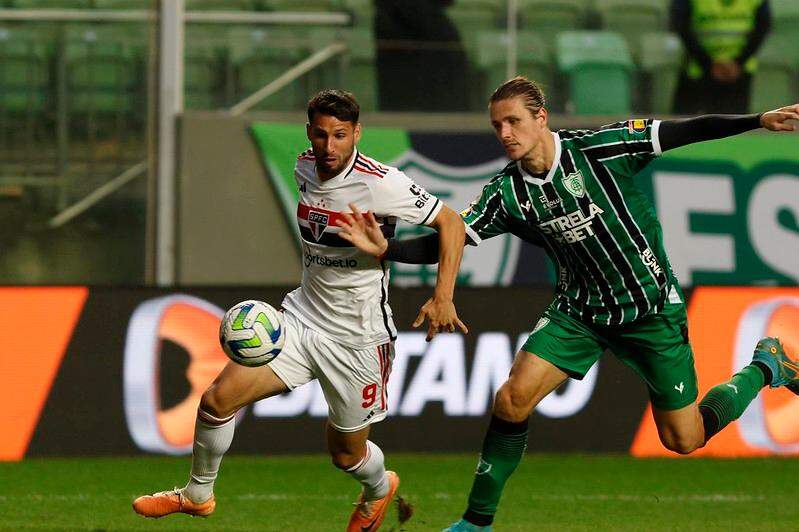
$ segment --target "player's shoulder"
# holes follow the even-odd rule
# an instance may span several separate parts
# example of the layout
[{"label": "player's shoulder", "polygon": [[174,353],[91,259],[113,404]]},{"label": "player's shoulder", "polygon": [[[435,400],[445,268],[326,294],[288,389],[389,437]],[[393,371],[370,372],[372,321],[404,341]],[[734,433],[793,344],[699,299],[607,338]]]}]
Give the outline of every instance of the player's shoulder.
[{"label": "player's shoulder", "polygon": [[300,153],[297,157],[295,165],[298,170],[306,169],[311,168],[315,165],[315,160],[312,148],[309,148],[304,151]]},{"label": "player's shoulder", "polygon": [[603,125],[592,129],[560,129],[557,133],[565,149],[590,147],[623,141],[646,133],[653,125],[653,119],[636,118]]},{"label": "player's shoulder", "polygon": [[486,187],[497,188],[511,181],[518,173],[518,165],[516,161],[511,161],[492,177],[490,179],[486,185]]},{"label": "player's shoulder", "polygon": [[510,161],[507,165],[489,179],[475,199],[471,204],[497,195],[498,193],[503,200],[505,196],[504,191],[508,189],[512,184],[514,177],[518,172],[518,164],[514,161]]},{"label": "player's shoulder", "polygon": [[298,155],[297,157],[297,161],[315,161],[314,157],[313,148],[309,147]]},{"label": "player's shoulder", "polygon": [[380,162],[358,151],[353,164],[353,171],[368,179],[371,177],[377,180],[381,180],[394,173],[399,171],[398,169]]}]

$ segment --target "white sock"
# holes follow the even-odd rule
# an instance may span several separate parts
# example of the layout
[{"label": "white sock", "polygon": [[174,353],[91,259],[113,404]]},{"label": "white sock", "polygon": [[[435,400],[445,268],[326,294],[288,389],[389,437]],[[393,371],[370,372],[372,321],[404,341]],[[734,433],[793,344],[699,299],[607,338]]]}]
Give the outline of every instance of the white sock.
[{"label": "white sock", "polygon": [[384,464],[384,456],[382,450],[375,444],[370,441],[366,441],[366,455],[359,463],[345,471],[363,485],[365,500],[374,500],[382,498],[388,493],[389,485]]},{"label": "white sock", "polygon": [[217,418],[198,408],[198,414],[195,427],[191,474],[188,484],[184,487],[184,493],[192,502],[201,503],[209,499],[213,492],[213,487],[223,455],[229,448],[233,438],[235,427],[235,415],[223,419]]}]

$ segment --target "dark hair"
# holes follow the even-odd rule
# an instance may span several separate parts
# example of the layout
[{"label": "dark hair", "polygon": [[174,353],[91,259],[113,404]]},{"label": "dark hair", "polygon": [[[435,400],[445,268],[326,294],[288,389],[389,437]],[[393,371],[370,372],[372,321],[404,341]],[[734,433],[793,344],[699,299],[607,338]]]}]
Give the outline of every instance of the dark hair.
[{"label": "dark hair", "polygon": [[348,121],[354,124],[358,123],[360,108],[353,94],[347,91],[335,89],[327,89],[319,92],[308,102],[307,115],[310,123],[313,119],[316,113],[334,117],[342,121]]},{"label": "dark hair", "polygon": [[495,102],[509,99],[520,96],[524,99],[525,106],[532,114],[536,114],[546,104],[544,92],[537,83],[522,76],[517,76],[505,82],[496,89],[492,94],[489,101],[489,105]]}]

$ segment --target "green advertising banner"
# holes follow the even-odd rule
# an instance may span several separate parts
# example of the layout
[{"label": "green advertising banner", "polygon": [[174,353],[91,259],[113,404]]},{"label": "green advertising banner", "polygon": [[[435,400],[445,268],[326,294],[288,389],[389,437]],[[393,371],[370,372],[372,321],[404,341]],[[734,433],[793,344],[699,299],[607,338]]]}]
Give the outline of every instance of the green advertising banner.
[{"label": "green advertising banner", "polygon": [[664,238],[674,271],[684,285],[793,285],[799,283],[799,135],[758,132],[720,140],[692,145],[668,152],[645,169],[636,179],[654,204],[664,232]]},{"label": "green advertising banner", "polygon": [[[653,203],[663,227],[665,242],[675,272],[683,285],[791,285],[799,283],[799,135],[758,132],[689,146],[668,152],[648,166],[636,179]],[[387,128],[365,128],[359,149],[368,156],[398,168],[457,211],[466,207],[493,175],[507,163],[492,134],[442,133],[419,133]],[[507,234],[465,251],[459,282],[473,287],[536,283],[549,280],[551,274],[541,252]],[[309,146],[304,127],[296,125],[257,123],[251,129],[292,228],[298,194],[293,175],[295,157]],[[429,285],[435,281],[435,267],[393,264],[392,271],[396,285]],[[405,225],[398,228],[399,237],[425,230]]]}]

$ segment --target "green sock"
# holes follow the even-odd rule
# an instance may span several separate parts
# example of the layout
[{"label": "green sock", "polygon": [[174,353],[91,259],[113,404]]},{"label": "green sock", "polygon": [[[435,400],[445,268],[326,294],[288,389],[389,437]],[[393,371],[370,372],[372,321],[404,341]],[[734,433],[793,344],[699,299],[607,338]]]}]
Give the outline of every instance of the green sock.
[{"label": "green sock", "polygon": [[730,381],[718,385],[709,390],[700,403],[699,407],[702,414],[705,426],[705,442],[731,422],[740,417],[746,408],[757,395],[765,383],[764,371],[754,365],[748,365],[732,377]]},{"label": "green sock", "polygon": [[476,525],[486,526],[492,523],[505,483],[517,467],[526,449],[528,420],[518,423],[509,422],[493,416],[485,438],[477,470],[469,497],[468,508],[464,515],[464,519]]}]

